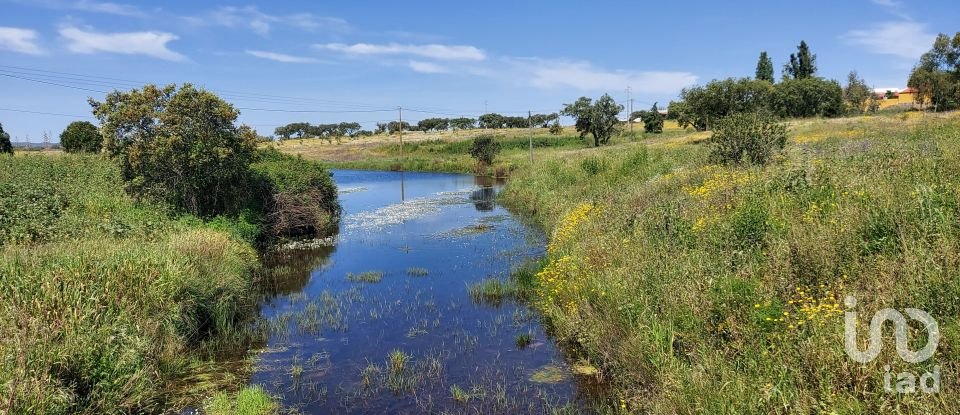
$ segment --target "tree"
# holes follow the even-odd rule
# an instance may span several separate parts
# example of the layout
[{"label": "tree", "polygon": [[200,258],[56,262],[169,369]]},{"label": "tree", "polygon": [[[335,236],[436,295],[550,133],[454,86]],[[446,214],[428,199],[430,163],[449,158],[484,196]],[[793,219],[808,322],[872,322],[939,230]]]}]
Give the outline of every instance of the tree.
[{"label": "tree", "polygon": [[592,99],[585,97],[579,98],[575,103],[565,105],[560,114],[572,117],[576,120],[575,126],[582,139],[589,132],[594,137],[594,145],[598,147],[609,142],[610,138],[619,126],[618,114],[623,110],[623,106],[618,104],[609,94],[605,94],[593,104]]},{"label": "tree", "polygon": [[774,70],[773,63],[766,51],[762,51],[760,54],[755,73],[755,79],[758,80],[767,81],[771,83],[775,83],[774,76]]},{"label": "tree", "polygon": [[501,151],[501,144],[494,139],[494,137],[487,135],[474,138],[469,151],[470,155],[480,163],[487,166],[492,164],[496,156]]},{"label": "tree", "polygon": [[399,132],[402,128],[403,131],[411,131],[411,126],[408,122],[404,121],[402,123],[397,121],[392,121],[387,124],[387,131],[391,134]]},{"label": "tree", "polygon": [[85,152],[90,153],[99,153],[102,147],[103,139],[99,131],[95,125],[86,121],[76,121],[69,124],[66,128],[60,135],[60,145],[66,152],[71,153]]},{"label": "tree", "polygon": [[644,127],[644,131],[648,133],[663,133],[664,117],[660,113],[656,101],[650,110],[645,112],[643,116]]},{"label": "tree", "polygon": [[463,117],[456,118],[449,120],[450,126],[455,130],[462,130],[471,129],[475,127],[476,121],[475,119]]},{"label": "tree", "polygon": [[833,117],[842,115],[844,110],[843,91],[838,82],[819,78],[814,77],[805,79],[787,80],[775,85],[771,108],[776,114],[782,117],[809,117],[818,116]]},{"label": "tree", "polygon": [[197,215],[205,216],[237,211],[245,204],[244,198],[249,178],[249,165],[254,159],[256,134],[246,126],[239,127],[235,125],[239,113],[235,108],[212,93],[185,84],[178,89],[175,84],[160,88],[152,85],[126,92],[115,91],[108,94],[102,103],[89,99],[94,115],[100,120],[106,152],[118,161],[129,191],[135,195],[155,198]]},{"label": "tree", "polygon": [[549,132],[554,135],[558,135],[562,134],[563,130],[563,128],[560,123],[559,121],[559,117],[550,125],[549,130]]},{"label": "tree", "polygon": [[388,123],[377,122],[376,125],[374,133],[379,134],[386,133],[388,128]]},{"label": "tree", "polygon": [[871,89],[867,85],[865,81],[858,75],[856,71],[851,71],[848,75],[848,80],[847,85],[843,90],[843,97],[846,104],[847,113],[854,114],[861,114],[867,109],[866,106],[868,100],[875,95]]},{"label": "tree", "polygon": [[668,113],[675,113],[674,117],[683,128],[690,124],[701,131],[709,128],[713,121],[739,112],[754,112],[762,109],[769,108],[774,89],[774,85],[769,82],[745,78],[729,78],[722,80],[713,80],[703,86],[698,86],[684,89],[680,96],[684,104],[682,107],[669,108]]},{"label": "tree", "polygon": [[784,67],[784,78],[801,79],[809,78],[814,76],[817,70],[816,61],[816,55],[812,54],[808,46],[805,41],[801,41],[796,54],[791,54],[788,62]]},{"label": "tree", "polygon": [[450,124],[450,120],[445,118],[427,118],[418,122],[417,127],[418,130],[426,132],[429,131],[444,131],[448,129]]},{"label": "tree", "polygon": [[912,71],[907,85],[918,90],[916,97],[918,103],[922,105],[926,103],[932,104],[935,111],[948,110],[960,107],[960,32],[957,32],[952,39],[947,35],[942,33],[938,35],[929,51],[923,54],[919,62]]},{"label": "tree", "polygon": [[10,135],[3,130],[2,124],[0,124],[0,154],[13,154],[12,144],[10,139]]},{"label": "tree", "polygon": [[504,128],[505,124],[504,116],[494,113],[482,114],[478,119],[479,128],[488,129],[495,129]]}]

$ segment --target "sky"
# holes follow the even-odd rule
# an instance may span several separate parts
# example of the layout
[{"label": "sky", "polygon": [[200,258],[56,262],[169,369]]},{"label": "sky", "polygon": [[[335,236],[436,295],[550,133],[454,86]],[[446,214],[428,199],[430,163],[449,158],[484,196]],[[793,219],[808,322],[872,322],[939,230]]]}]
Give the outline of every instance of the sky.
[{"label": "sky", "polygon": [[648,109],[655,101],[664,106],[688,86],[720,78],[753,76],[758,55],[763,49],[773,57],[778,79],[781,67],[803,39],[817,55],[820,76],[845,81],[847,72],[856,70],[875,88],[904,88],[910,70],[938,33],[960,31],[960,4],[954,0],[736,1],[563,1],[405,2],[303,1],[222,3],[205,1],[0,0],[0,124],[17,141],[40,142],[46,132],[54,143],[68,122],[91,119],[88,98],[99,99],[113,89],[127,90],[145,84],[191,83],[217,93],[241,110],[240,121],[269,136],[276,126],[303,121],[314,123],[355,121],[372,130],[376,122],[396,120],[401,106],[405,122],[432,117],[476,116],[485,112],[519,115],[555,112],[580,96],[599,97],[606,92],[626,105],[629,86],[635,110]]}]

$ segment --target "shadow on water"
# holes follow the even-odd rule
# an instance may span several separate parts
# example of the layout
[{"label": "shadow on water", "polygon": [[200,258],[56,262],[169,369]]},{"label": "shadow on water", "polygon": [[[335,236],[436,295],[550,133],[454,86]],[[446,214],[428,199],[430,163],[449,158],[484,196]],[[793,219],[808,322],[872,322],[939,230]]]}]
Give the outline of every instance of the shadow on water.
[{"label": "shadow on water", "polygon": [[[283,406],[305,413],[542,413],[563,409],[581,413],[592,389],[591,380],[574,374],[567,359],[545,332],[534,312],[510,295],[510,272],[529,261],[543,256],[544,236],[523,224],[494,201],[502,180],[450,174],[345,171],[334,171],[344,211],[339,235],[325,244],[274,252],[264,258],[265,291],[260,305],[268,339],[259,357],[251,382],[282,398]],[[495,301],[474,301],[491,295]]]}]

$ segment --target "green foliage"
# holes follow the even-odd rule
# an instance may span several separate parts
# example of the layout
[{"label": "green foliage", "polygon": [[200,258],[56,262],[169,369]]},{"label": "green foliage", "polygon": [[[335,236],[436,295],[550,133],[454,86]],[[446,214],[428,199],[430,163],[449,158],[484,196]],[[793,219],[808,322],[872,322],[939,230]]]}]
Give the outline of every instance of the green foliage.
[{"label": "green foliage", "polygon": [[258,152],[257,161],[251,165],[256,191],[252,196],[257,199],[249,205],[261,206],[266,215],[265,222],[267,235],[272,237],[295,236],[314,236],[330,232],[339,219],[341,210],[337,197],[337,188],[328,171],[316,162],[283,154],[272,147]]},{"label": "green foliage", "polygon": [[853,114],[861,114],[866,111],[875,112],[870,110],[871,105],[868,105],[868,101],[875,96],[871,88],[869,88],[865,81],[858,75],[856,71],[851,71],[848,75],[848,81],[847,85],[843,90],[843,97],[846,104],[846,113]]},{"label": "green foliage", "polygon": [[60,144],[64,151],[72,153],[80,152],[95,153],[99,153],[103,144],[103,139],[98,129],[92,123],[85,121],[76,121],[69,124],[66,128],[60,135]]},{"label": "green foliage", "polygon": [[815,76],[817,70],[816,61],[816,55],[812,54],[808,46],[805,41],[801,41],[797,48],[797,53],[790,55],[788,63],[784,65],[783,75],[784,79],[792,79],[797,80],[810,78]]},{"label": "green foliage", "polygon": [[664,116],[660,113],[656,101],[650,110],[642,114],[642,119],[644,123],[644,131],[647,133],[663,133]]},{"label": "green foliage", "polygon": [[572,104],[566,104],[561,114],[572,117],[576,120],[575,126],[582,139],[589,133],[594,137],[594,146],[598,147],[602,144],[607,144],[612,136],[619,126],[618,114],[623,110],[623,106],[616,103],[614,99],[607,94],[605,94],[594,103],[590,98],[582,97]]},{"label": "green foliage", "polygon": [[775,83],[773,63],[766,51],[761,51],[756,68],[755,75],[755,79]]},{"label": "green foliage", "polygon": [[494,113],[489,113],[478,116],[478,124],[479,128],[488,129],[497,129],[506,127],[504,116]]},{"label": "green foliage", "polygon": [[786,144],[786,127],[769,114],[759,113],[740,113],[721,119],[715,124],[712,137],[708,140],[711,150],[711,156],[715,161],[725,164],[732,164],[747,163],[761,165],[765,164]]},{"label": "green foliage", "polygon": [[950,110],[960,107],[960,32],[957,32],[952,39],[946,34],[940,33],[935,40],[931,50],[925,53],[912,71],[907,85],[918,90],[916,98],[918,103],[923,104],[930,103],[936,111]]},{"label": "green foliage", "polygon": [[501,144],[495,140],[494,136],[485,135],[474,139],[469,150],[469,154],[478,162],[487,166],[491,165],[502,148]]},{"label": "green foliage", "polygon": [[774,88],[771,107],[774,113],[782,117],[809,117],[818,116],[833,117],[842,115],[844,111],[843,89],[836,81],[813,77],[785,80],[777,84]]},{"label": "green foliage", "polygon": [[239,114],[231,105],[211,93],[186,84],[179,88],[173,85],[160,88],[150,85],[127,92],[114,91],[102,102],[90,101],[94,114],[101,122],[107,152],[119,162],[128,188],[135,196],[157,199],[196,215],[211,215],[240,211],[248,189],[249,177],[249,164],[253,161],[256,136],[249,128],[234,125]]},{"label": "green foliage", "polygon": [[417,130],[426,132],[429,131],[443,131],[447,130],[450,126],[450,120],[445,118],[427,118],[419,121],[416,128]]},{"label": "green foliage", "polygon": [[476,120],[471,118],[461,117],[459,118],[449,119],[450,127],[456,130],[465,130],[474,128],[476,124]]},{"label": "green foliage", "polygon": [[204,407],[204,412],[209,415],[274,415],[280,413],[280,406],[273,397],[268,394],[262,386],[257,385],[249,387],[245,387],[234,396],[224,392],[220,392],[214,395]]},{"label": "green foliage", "polygon": [[703,86],[698,86],[684,89],[680,95],[683,105],[676,104],[668,110],[682,127],[691,125],[701,131],[711,127],[716,120],[739,112],[752,112],[768,108],[774,92],[774,86],[769,82],[746,78],[737,79],[733,78],[722,80],[714,80]]},{"label": "green foliage", "polygon": [[582,160],[580,166],[583,171],[590,175],[596,175],[601,173],[607,170],[608,166],[605,160],[600,158],[591,157],[587,157]]},{"label": "green foliage", "polygon": [[549,130],[550,134],[555,135],[559,135],[563,133],[563,128],[560,124],[559,119],[557,119],[550,125]]},{"label": "green foliage", "polygon": [[12,144],[10,139],[10,135],[3,130],[2,124],[0,124],[0,155],[5,154],[13,154]]}]

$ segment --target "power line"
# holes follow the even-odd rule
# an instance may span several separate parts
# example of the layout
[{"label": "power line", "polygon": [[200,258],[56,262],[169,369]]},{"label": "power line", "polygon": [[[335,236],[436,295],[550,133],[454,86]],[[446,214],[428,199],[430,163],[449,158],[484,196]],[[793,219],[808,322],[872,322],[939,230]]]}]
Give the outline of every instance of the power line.
[{"label": "power line", "polygon": [[82,118],[95,119],[95,117],[82,115],[75,115],[69,114],[55,113],[36,111],[19,109],[7,108],[0,108],[0,111],[4,111],[24,113],[37,114],[42,115],[61,116],[77,118]]}]

